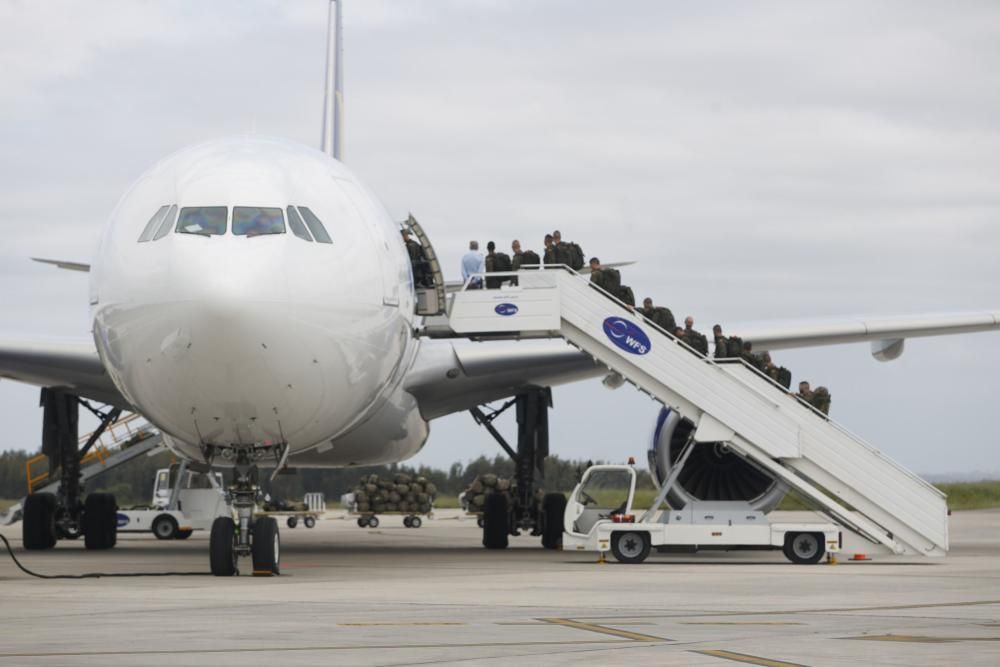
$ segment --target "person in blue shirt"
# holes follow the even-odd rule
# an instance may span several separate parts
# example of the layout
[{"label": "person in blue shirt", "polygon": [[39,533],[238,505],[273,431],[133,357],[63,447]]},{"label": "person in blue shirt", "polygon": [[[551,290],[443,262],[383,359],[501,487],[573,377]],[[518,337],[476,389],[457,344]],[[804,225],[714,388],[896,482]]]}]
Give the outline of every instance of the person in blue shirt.
[{"label": "person in blue shirt", "polygon": [[473,278],[469,281],[472,276],[485,273],[485,258],[479,251],[478,241],[472,240],[469,244],[469,251],[462,258],[461,263],[462,277],[464,282],[469,282],[469,289],[481,289],[483,285],[481,275]]}]

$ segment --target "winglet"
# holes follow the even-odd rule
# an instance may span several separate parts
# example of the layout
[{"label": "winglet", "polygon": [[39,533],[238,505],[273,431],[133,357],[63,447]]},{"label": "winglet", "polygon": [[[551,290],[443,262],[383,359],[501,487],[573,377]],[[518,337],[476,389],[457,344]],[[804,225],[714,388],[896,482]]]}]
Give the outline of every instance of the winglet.
[{"label": "winglet", "polygon": [[49,259],[32,257],[31,260],[41,263],[53,265],[59,268],[69,270],[83,272],[90,272],[90,264],[68,261]]}]

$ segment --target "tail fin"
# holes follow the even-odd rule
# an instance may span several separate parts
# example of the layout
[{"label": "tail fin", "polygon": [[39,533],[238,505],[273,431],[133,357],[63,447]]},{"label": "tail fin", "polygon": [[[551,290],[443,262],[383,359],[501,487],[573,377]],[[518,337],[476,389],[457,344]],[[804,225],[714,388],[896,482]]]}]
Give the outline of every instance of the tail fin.
[{"label": "tail fin", "polygon": [[330,0],[328,27],[327,53],[325,91],[322,124],[321,149],[327,154],[338,160],[342,160],[343,88],[343,50],[341,12],[342,0]]}]

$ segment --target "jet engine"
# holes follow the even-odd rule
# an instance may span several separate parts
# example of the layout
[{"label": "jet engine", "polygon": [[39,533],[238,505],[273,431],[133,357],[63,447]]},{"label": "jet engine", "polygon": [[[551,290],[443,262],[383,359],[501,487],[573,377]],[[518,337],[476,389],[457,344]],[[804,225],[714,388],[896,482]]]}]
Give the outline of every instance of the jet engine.
[{"label": "jet engine", "polygon": [[[755,509],[766,513],[775,508],[787,492],[785,486],[729,449],[725,443],[698,443],[687,460],[677,480],[666,497],[671,508],[680,508],[693,500],[730,501],[747,501]],[[669,409],[663,408],[658,416],[648,456],[650,472],[658,487],[668,478],[688,439],[695,428],[695,424]]]}]

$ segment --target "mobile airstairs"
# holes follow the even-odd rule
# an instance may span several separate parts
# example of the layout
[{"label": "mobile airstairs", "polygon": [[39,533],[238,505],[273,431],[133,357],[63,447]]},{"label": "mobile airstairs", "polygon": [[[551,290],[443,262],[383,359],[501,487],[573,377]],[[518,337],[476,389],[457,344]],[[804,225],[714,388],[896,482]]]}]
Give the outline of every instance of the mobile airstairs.
[{"label": "mobile airstairs", "polygon": [[451,295],[446,323],[437,318],[425,335],[479,339],[560,337],[696,425],[694,442],[726,442],[731,450],[782,482],[813,506],[844,527],[900,555],[944,556],[948,548],[948,508],[943,494],[742,361],[733,359],[720,363],[704,357],[567,268],[517,272],[518,285],[489,290],[464,290]]},{"label": "mobile airstairs", "polygon": [[[138,414],[132,413],[108,425],[107,429],[99,435],[90,452],[81,461],[80,478],[81,484],[103,472],[117,467],[144,455],[152,456],[166,449],[162,434]],[[29,493],[56,493],[60,483],[58,479],[50,482],[48,470],[35,474],[34,469],[48,459],[43,453],[26,460],[26,479]],[[5,513],[0,513],[0,526],[13,523],[21,518],[22,501],[11,506]],[[93,434],[86,434],[80,438],[81,446],[89,440]]]}]

